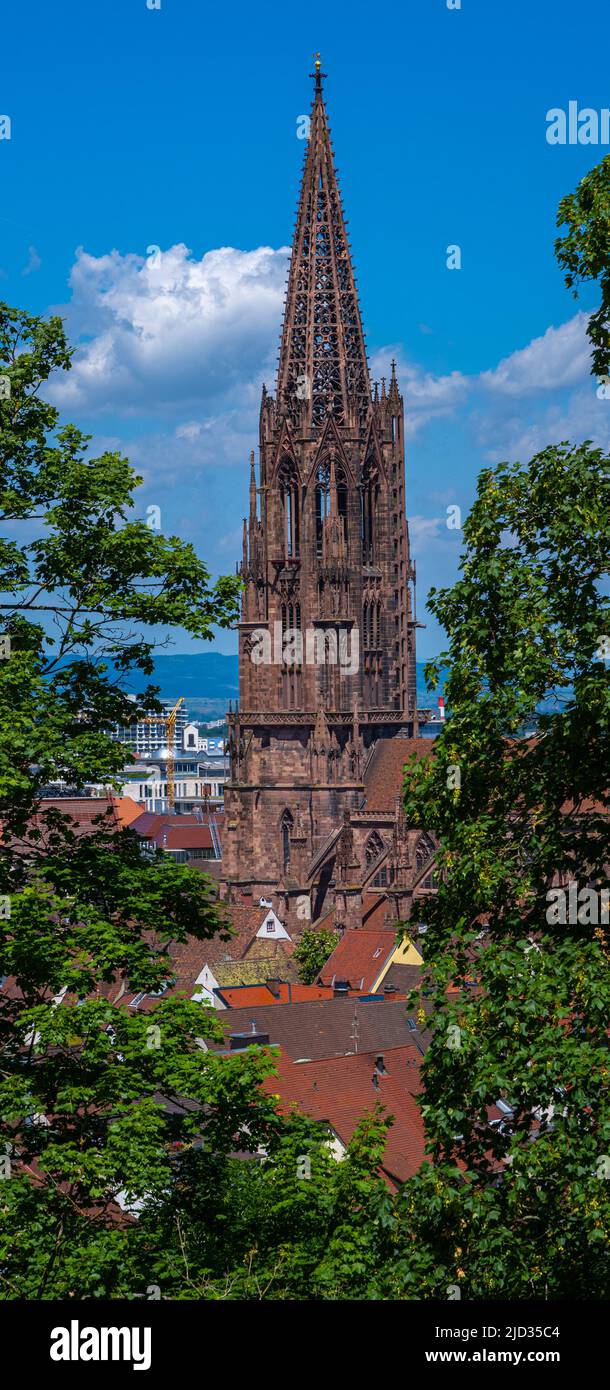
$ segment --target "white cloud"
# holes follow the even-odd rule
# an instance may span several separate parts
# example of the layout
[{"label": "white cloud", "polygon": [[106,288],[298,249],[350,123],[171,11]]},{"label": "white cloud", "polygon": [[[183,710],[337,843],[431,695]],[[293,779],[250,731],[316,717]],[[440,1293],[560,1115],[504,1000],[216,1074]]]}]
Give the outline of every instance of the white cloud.
[{"label": "white cloud", "polygon": [[272,363],[279,333],[288,251],[262,247],[248,253],[229,247],[212,250],[197,261],[183,243],[148,258],[114,251],[97,258],[79,248],[70,278],[72,298],[64,310],[70,337],[82,337],[70,374],[56,378],[51,389],[52,398],[63,410],[95,412],[111,409],[124,414],[167,414],[186,406],[217,407],[258,392],[264,370],[270,383],[275,372]]},{"label": "white cloud", "polygon": [[547,446],[565,441],[580,443],[587,439],[606,451],[610,450],[610,400],[598,399],[596,392],[596,382],[591,378],[590,385],[572,393],[567,398],[552,403],[540,414],[528,421],[520,413],[500,420],[489,414],[478,419],[478,439],[488,461],[494,463],[504,460],[525,462]]},{"label": "white cloud", "polygon": [[177,438],[191,439],[200,435],[204,427],[201,422],[191,421],[177,427],[175,433]]},{"label": "white cloud", "polygon": [[[210,472],[246,464],[256,433],[262,379],[274,390],[275,368],[289,251],[262,246],[249,252],[223,246],[196,259],[181,242],[152,257],[112,252],[95,258],[80,248],[70,275],[71,301],[64,309],[70,339],[79,343],[70,374],[57,374],[48,393],[64,414],[76,419],[111,412],[116,418],[134,416],[149,430],[124,445],[148,485],[190,488],[210,487]],[[396,359],[399,385],[405,401],[405,433],[411,440],[431,422],[451,420],[466,428],[487,462],[530,457],[548,443],[588,438],[608,449],[610,434],[610,401],[599,401],[591,375],[586,313],[579,313],[558,327],[553,327],[476,377],[453,371],[438,376],[406,357],[400,345],[382,347],[371,356],[371,379],[390,378],[392,357]],[[410,523],[415,546],[433,544],[445,519],[414,517]],[[429,496],[432,511],[441,499]]]},{"label": "white cloud", "polygon": [[558,328],[550,326],[543,335],[534,339],[524,348],[516,351],[502,360],[494,370],[483,372],[477,381],[488,390],[508,396],[520,397],[538,391],[555,390],[582,382],[590,372],[590,347],[586,334],[587,314],[580,312]]},{"label": "white cloud", "polygon": [[370,366],[372,381],[380,380],[383,375],[386,379],[386,388],[390,378],[392,358],[396,360],[396,369],[399,387],[405,403],[405,433],[407,438],[411,438],[431,419],[447,416],[467,398],[470,384],[469,379],[457,371],[441,376],[436,376],[402,357],[400,347],[383,347],[372,355]]},{"label": "white cloud", "polygon": [[438,517],[428,518],[421,516],[415,515],[408,518],[410,543],[415,551],[432,541],[437,540],[442,533],[442,529],[446,524],[446,517]]},{"label": "white cloud", "polygon": [[27,276],[37,271],[40,267],[42,263],[35,246],[31,245],[28,248],[28,252],[29,258],[27,264],[22,268],[21,272],[22,276]]}]

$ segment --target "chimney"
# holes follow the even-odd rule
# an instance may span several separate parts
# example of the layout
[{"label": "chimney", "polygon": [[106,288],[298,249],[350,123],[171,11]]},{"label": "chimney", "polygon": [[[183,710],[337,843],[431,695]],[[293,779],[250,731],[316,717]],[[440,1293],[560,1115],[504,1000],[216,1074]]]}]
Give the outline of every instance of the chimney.
[{"label": "chimney", "polygon": [[247,1033],[236,1033],[230,1034],[229,1039],[230,1051],[236,1051],[243,1050],[253,1045],[262,1046],[270,1045],[270,1034],[254,1030]]}]

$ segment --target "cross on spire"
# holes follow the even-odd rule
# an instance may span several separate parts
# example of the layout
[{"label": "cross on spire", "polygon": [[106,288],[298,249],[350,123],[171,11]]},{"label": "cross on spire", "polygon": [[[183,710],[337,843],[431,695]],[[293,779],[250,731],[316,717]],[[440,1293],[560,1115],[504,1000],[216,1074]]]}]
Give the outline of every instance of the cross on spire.
[{"label": "cross on spire", "polygon": [[322,93],[322,82],[328,74],[321,72],[321,64],[320,53],[318,52],[314,54],[314,72],[309,74],[311,78],[315,80],[315,91]]}]

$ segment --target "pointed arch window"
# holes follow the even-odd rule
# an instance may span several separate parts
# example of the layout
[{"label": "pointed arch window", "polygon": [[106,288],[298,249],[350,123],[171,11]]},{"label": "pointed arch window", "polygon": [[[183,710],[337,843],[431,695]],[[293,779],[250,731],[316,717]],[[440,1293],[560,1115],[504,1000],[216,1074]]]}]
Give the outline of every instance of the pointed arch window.
[{"label": "pointed arch window", "polygon": [[324,523],[330,512],[330,487],[329,468],[327,463],[322,463],[317,471],[315,493],[316,531],[316,553],[319,559],[322,555],[322,542]]},{"label": "pointed arch window", "polygon": [[435,852],[434,843],[428,835],[422,835],[417,843],[415,854],[415,863],[417,872],[421,871],[424,867],[432,858]]},{"label": "pointed arch window", "polygon": [[365,858],[367,866],[372,864],[385,850],[385,846],[382,837],[375,831],[373,831],[366,843],[365,850]]},{"label": "pointed arch window", "polygon": [[[322,539],[324,522],[330,516],[331,508],[330,483],[330,463],[325,459],[320,465],[317,471],[315,493],[316,529],[316,552],[319,559],[322,555]],[[348,480],[344,466],[340,463],[335,463],[336,513],[342,519],[344,536],[347,540],[348,494]]]},{"label": "pointed arch window", "polygon": [[343,467],[340,465],[336,467],[337,505],[337,511],[343,522],[344,535],[347,539],[348,488],[347,483],[347,478]]},{"label": "pointed arch window", "polygon": [[292,815],[287,808],[282,815],[280,825],[281,847],[281,860],[284,874],[290,869],[290,838],[294,824]]},{"label": "pointed arch window", "polygon": [[279,482],[283,535],[283,548],[286,557],[290,559],[298,559],[300,547],[300,516],[298,480],[293,462],[287,458],[282,462],[279,474]]},{"label": "pointed arch window", "polygon": [[387,887],[390,881],[388,874],[388,868],[385,864],[373,878],[371,886],[380,888]]},{"label": "pointed arch window", "polygon": [[376,514],[379,498],[379,489],[377,469],[373,461],[369,459],[365,466],[360,492],[361,510],[361,532],[362,558],[363,564],[373,564],[376,544]]}]

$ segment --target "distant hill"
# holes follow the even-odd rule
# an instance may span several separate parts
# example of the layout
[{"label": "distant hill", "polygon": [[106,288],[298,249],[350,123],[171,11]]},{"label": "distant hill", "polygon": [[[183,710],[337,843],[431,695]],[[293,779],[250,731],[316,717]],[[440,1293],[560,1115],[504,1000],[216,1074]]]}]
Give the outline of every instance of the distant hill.
[{"label": "distant hill", "polygon": [[[148,679],[160,687],[160,698],[170,700],[183,696],[189,713],[195,717],[212,718],[225,713],[230,699],[234,702],[239,698],[237,655],[223,655],[214,651],[201,653],[185,654],[173,654],[159,653],[154,659],[154,674]],[[426,691],[423,673],[425,663],[417,663],[417,684],[418,706],[423,707],[436,706],[437,696]],[[142,687],[131,678],[130,683],[132,689]]]},{"label": "distant hill", "polygon": [[[188,712],[193,718],[203,721],[226,715],[230,699],[234,702],[239,699],[237,655],[223,655],[214,651],[189,654],[173,654],[159,653],[154,659],[154,671],[149,680],[160,687],[160,698],[170,700],[183,695]],[[439,695],[443,693],[442,683],[434,692],[427,692],[424,677],[425,662],[416,662],[418,708],[436,708]],[[142,689],[147,679],[131,675],[126,683],[126,690]],[[539,711],[549,711],[556,708],[556,702],[549,698],[540,702]],[[565,704],[570,692],[566,690],[561,698]]]}]

